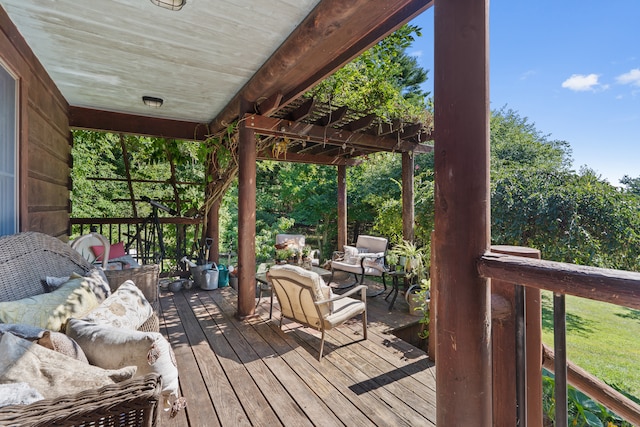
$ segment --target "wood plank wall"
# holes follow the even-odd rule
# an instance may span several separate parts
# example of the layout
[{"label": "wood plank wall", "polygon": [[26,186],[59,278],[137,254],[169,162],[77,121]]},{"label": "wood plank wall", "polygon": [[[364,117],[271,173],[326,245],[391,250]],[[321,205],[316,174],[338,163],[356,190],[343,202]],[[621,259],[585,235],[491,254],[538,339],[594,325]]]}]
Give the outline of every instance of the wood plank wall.
[{"label": "wood plank wall", "polygon": [[19,78],[19,131],[20,231],[40,231],[66,240],[68,236],[70,209],[70,193],[71,137],[68,114],[68,104],[32,51],[9,18],[0,5],[0,62]]}]

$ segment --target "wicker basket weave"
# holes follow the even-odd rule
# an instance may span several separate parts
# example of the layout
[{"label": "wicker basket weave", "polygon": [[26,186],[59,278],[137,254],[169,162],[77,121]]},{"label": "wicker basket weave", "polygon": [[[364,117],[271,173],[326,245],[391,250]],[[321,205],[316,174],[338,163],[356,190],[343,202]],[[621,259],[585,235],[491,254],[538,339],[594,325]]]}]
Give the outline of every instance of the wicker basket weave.
[{"label": "wicker basket weave", "polygon": [[93,390],[89,390],[73,395],[41,400],[29,405],[15,405],[3,407],[0,413],[0,426],[27,426],[31,427],[60,426],[107,427],[155,426],[157,422],[159,404],[161,389],[161,378],[156,374],[149,374],[143,377],[139,377]]},{"label": "wicker basket weave", "polygon": [[137,268],[118,270],[105,270],[105,274],[107,277],[110,287],[112,291],[116,290],[121,284],[128,280],[132,280],[137,287],[142,291],[148,301],[153,302],[158,301],[159,269],[159,265],[155,264],[145,265]]}]

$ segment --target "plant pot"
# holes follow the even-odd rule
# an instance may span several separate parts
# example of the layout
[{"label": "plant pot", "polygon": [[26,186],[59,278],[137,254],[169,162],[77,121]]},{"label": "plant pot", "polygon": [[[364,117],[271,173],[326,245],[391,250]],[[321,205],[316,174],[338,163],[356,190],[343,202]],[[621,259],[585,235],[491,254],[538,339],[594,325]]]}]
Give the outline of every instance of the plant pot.
[{"label": "plant pot", "polygon": [[[424,314],[422,306],[422,299],[419,295],[420,287],[417,285],[413,285],[406,291],[405,298],[409,306],[409,314],[413,316],[422,317]],[[429,307],[430,299],[430,291],[426,291],[426,297],[427,307]]]}]

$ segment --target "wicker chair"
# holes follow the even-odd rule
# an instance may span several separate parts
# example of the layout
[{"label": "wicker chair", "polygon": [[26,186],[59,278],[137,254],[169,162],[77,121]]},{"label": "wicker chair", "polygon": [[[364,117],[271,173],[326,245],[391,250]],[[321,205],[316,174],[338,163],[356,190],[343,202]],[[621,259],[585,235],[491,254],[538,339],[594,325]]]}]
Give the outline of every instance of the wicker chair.
[{"label": "wicker chair", "polygon": [[[91,390],[61,398],[41,400],[30,405],[0,407],[0,425],[39,426],[61,425],[106,426],[154,426],[156,421],[161,382],[160,377],[153,375],[134,379],[108,386],[99,390]],[[0,301],[13,301],[41,294],[46,291],[43,282],[44,276],[68,276],[72,273],[86,274],[93,266],[69,245],[51,236],[33,231],[14,235],[0,237]],[[157,288],[158,266],[146,266],[146,268],[125,273],[127,277],[110,273],[109,282],[112,290],[128,278],[133,278],[151,303],[157,305]],[[154,315],[139,330],[159,330],[159,319]]]},{"label": "wicker chair", "polygon": [[77,426],[90,427],[107,426],[111,427],[120,426],[124,427],[139,426],[155,426],[157,423],[161,384],[161,378],[155,374],[149,374],[143,377],[139,377],[93,390],[88,390],[77,394],[51,399],[46,399],[27,405],[13,405],[0,408],[0,425],[40,427],[51,426]]}]

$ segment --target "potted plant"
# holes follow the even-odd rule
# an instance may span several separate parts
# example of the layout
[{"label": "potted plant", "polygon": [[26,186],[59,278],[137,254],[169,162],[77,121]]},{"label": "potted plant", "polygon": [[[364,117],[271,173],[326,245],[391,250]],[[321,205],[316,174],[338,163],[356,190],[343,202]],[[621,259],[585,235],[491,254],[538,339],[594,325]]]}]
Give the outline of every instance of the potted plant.
[{"label": "potted plant", "polygon": [[289,259],[293,257],[293,250],[289,248],[286,248],[282,249],[276,249],[275,259],[278,264],[282,264],[286,263]]},{"label": "potted plant", "polygon": [[418,247],[412,242],[404,240],[397,244],[388,252],[387,261],[389,265],[400,265],[405,274],[408,281],[412,284],[418,284],[424,279],[428,279],[428,273],[430,261],[430,252],[428,246]]},{"label": "potted plant", "polygon": [[390,265],[394,263],[399,264],[405,275],[406,283],[411,284],[404,295],[409,305],[409,313],[413,315],[426,317],[428,320],[428,306],[430,298],[430,285],[429,276],[430,252],[428,246],[418,247],[412,242],[404,240],[395,246],[388,252],[387,260]]}]

